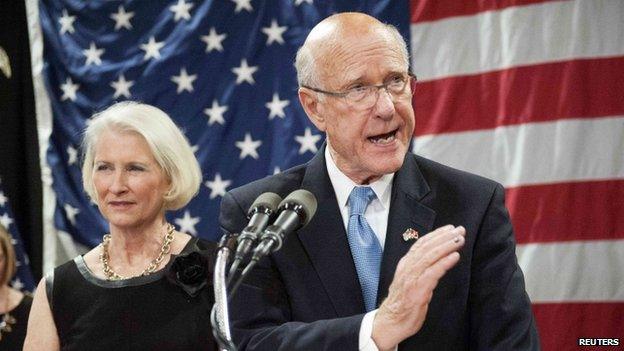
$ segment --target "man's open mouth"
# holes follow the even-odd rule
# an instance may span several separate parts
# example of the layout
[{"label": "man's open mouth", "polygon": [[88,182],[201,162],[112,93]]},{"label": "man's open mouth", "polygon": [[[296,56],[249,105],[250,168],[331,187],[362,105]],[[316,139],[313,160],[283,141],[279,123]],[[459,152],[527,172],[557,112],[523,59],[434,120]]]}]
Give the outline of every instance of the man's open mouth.
[{"label": "man's open mouth", "polygon": [[398,130],[398,128],[388,133],[382,134],[381,134],[373,136],[366,138],[370,141],[375,144],[382,145],[388,144],[394,141]]}]

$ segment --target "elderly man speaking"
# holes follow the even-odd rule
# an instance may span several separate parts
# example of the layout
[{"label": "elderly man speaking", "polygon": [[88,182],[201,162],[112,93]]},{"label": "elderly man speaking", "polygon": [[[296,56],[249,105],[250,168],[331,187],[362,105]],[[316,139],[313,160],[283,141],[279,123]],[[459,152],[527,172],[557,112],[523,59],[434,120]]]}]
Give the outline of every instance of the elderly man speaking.
[{"label": "elderly man speaking", "polygon": [[310,162],[232,190],[223,198],[220,219],[222,228],[227,232],[239,232],[247,222],[245,213],[256,197],[267,190],[284,196],[299,187],[311,191],[318,199],[318,210],[311,222],[286,240],[281,250],[262,260],[240,288],[232,302],[233,338],[241,350],[391,350],[397,348],[401,350],[530,350],[540,348],[522,272],[517,264],[513,231],[504,202],[504,191],[501,185],[489,180],[450,168],[407,152],[415,124],[412,100],[414,78],[409,71],[409,59],[405,41],[395,28],[362,13],[342,13],[327,18],[313,28],[296,57],[300,102],[313,124],[327,135],[327,143]]}]

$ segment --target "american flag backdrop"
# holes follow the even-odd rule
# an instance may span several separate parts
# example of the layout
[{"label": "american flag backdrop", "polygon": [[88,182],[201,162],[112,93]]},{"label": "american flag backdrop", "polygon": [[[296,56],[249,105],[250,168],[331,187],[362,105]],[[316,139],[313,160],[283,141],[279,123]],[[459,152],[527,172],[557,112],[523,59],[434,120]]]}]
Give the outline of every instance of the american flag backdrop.
[{"label": "american flag backdrop", "polygon": [[310,123],[298,103],[295,73],[292,64],[296,50],[316,23],[334,12],[363,11],[398,27],[411,46],[412,70],[420,77],[414,100],[417,121],[413,150],[423,155],[455,167],[490,177],[504,184],[518,242],[518,251],[545,350],[578,348],[578,337],[624,337],[624,114],[624,2],[617,0],[568,1],[511,0],[489,1],[422,0],[415,1],[226,0],[204,1],[45,1],[27,0],[33,58],[33,72],[43,159],[45,231],[44,235],[45,271],[76,254],[98,244],[107,229],[96,208],[87,199],[80,182],[80,134],[92,114],[119,100],[133,99],[156,105],[171,115],[194,146],[205,177],[198,197],[168,219],[182,231],[213,239],[220,235],[217,223],[219,203],[224,191],[309,160],[324,138]]},{"label": "american flag backdrop", "polygon": [[411,13],[412,64],[421,82],[415,95],[416,125],[414,151],[443,163],[497,180],[506,187],[506,203],[510,211],[518,245],[518,258],[525,275],[528,292],[532,300],[543,350],[578,350],[578,338],[619,338],[620,348],[624,340],[624,0],[566,1],[473,1],[431,0],[413,2]]},{"label": "american flag backdrop", "polygon": [[29,264],[29,259],[25,251],[25,247],[15,222],[13,214],[10,207],[10,202],[3,189],[2,181],[0,178],[0,226],[9,233],[15,253],[16,265],[16,271],[14,276],[10,282],[10,285],[16,289],[26,291],[33,291],[35,286],[31,270]]},{"label": "american flag backdrop", "polygon": [[47,215],[53,220],[54,237],[46,236],[46,263],[57,264],[86,248],[96,246],[107,231],[105,223],[82,189],[80,167],[80,136],[91,115],[117,101],[132,99],[155,105],[167,112],[183,130],[194,148],[203,170],[204,181],[199,194],[186,208],[169,215],[169,220],[182,231],[217,240],[221,234],[217,221],[221,196],[228,190],[311,159],[322,143],[323,137],[308,120],[298,102],[296,78],[293,63],[296,52],[313,26],[331,13],[357,10],[370,13],[401,28],[405,36],[409,37],[409,1],[365,2],[349,1],[314,3],[310,0],[280,1],[235,0],[201,1],[175,0],[168,1],[39,1],[39,18],[43,36],[43,78],[50,105],[50,136],[45,152],[54,202],[49,204]]}]

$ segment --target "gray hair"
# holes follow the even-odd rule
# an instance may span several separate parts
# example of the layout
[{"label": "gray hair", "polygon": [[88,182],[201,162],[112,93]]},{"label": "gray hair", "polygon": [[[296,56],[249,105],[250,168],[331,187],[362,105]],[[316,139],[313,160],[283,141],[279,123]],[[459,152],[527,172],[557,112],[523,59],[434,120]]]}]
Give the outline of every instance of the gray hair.
[{"label": "gray hair", "polygon": [[[307,86],[318,87],[320,86],[318,70],[316,63],[316,58],[311,47],[311,45],[307,39],[297,52],[294,65],[297,73],[297,79],[299,86]],[[409,54],[406,42],[396,27],[390,24],[382,24],[392,39],[398,46],[403,57],[406,67],[409,67]],[[325,41],[325,45],[330,45],[337,42],[333,37],[329,40]]]},{"label": "gray hair", "polygon": [[164,195],[165,209],[170,210],[175,210],[184,206],[198,193],[202,178],[201,169],[188,141],[180,130],[165,112],[153,106],[135,102],[128,101],[114,104],[103,111],[94,115],[84,133],[82,146],[83,154],[82,176],[83,186],[90,198],[97,203],[97,196],[92,177],[97,141],[104,131],[111,130],[122,132],[137,133],[145,139],[156,161],[171,184],[169,191]]}]

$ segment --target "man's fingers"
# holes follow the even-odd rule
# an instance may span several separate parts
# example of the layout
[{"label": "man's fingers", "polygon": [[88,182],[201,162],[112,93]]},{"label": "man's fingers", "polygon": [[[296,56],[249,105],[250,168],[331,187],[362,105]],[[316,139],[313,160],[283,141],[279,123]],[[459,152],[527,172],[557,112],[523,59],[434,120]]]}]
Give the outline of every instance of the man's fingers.
[{"label": "man's fingers", "polygon": [[460,256],[458,252],[453,252],[448,255],[444,257],[436,262],[431,266],[424,270],[424,271],[419,278],[417,284],[418,288],[420,288],[433,291],[444,274],[458,263],[460,259]]},{"label": "man's fingers", "polygon": [[425,317],[428,305],[433,295],[433,291],[446,272],[459,262],[460,258],[458,251],[465,243],[465,230],[462,226],[456,227],[449,225],[437,229],[419,239],[401,260],[398,266],[387,298],[382,305],[375,319],[380,323],[387,321],[393,325],[398,325],[407,328],[406,335],[412,335],[420,328]]},{"label": "man's fingers", "polygon": [[427,305],[430,301],[433,295],[433,293],[440,280],[446,273],[450,269],[459,262],[460,256],[458,252],[454,252],[437,261],[434,265],[424,270],[421,275],[403,287],[409,290],[409,294],[405,295],[409,297],[409,302],[406,300],[405,308],[409,309],[412,306]]},{"label": "man's fingers", "polygon": [[419,266],[425,269],[452,252],[459,250],[465,244],[465,229],[461,226],[456,228],[443,230],[444,231],[430,233],[426,237],[431,236],[431,238],[419,246],[413,246],[405,257],[415,268]]},{"label": "man's fingers", "polygon": [[412,246],[410,250],[415,250],[438,238],[445,233],[449,232],[456,228],[452,225],[445,225],[447,226],[440,227],[418,239]]},{"label": "man's fingers", "polygon": [[[445,226],[434,231],[427,235],[429,239],[419,246],[412,248],[400,261],[396,271],[394,280],[397,284],[396,288],[409,290],[413,289],[415,285],[421,284],[421,276],[432,267],[440,266],[440,268],[433,268],[437,274],[441,268],[441,274],[457,263],[453,260],[459,260],[459,254],[456,252],[465,244],[465,229],[462,227]],[[442,277],[435,274],[436,279]],[[398,287],[403,285],[403,289]],[[454,258],[445,258],[449,256]]]},{"label": "man's fingers", "polygon": [[408,327],[410,336],[419,329],[426,314],[427,307],[433,295],[434,290],[442,276],[459,261],[460,257],[458,251],[464,244],[465,229],[461,227],[445,226],[434,231],[427,235],[428,239],[408,252],[400,261],[390,288],[389,294],[378,314],[381,321],[387,319],[394,323]]},{"label": "man's fingers", "polygon": [[439,228],[418,239],[410,249],[410,251],[414,251],[425,248],[437,245],[441,242],[444,242],[450,239],[453,239],[459,236],[465,236],[465,229],[461,226],[455,227],[451,225],[447,225]]}]

